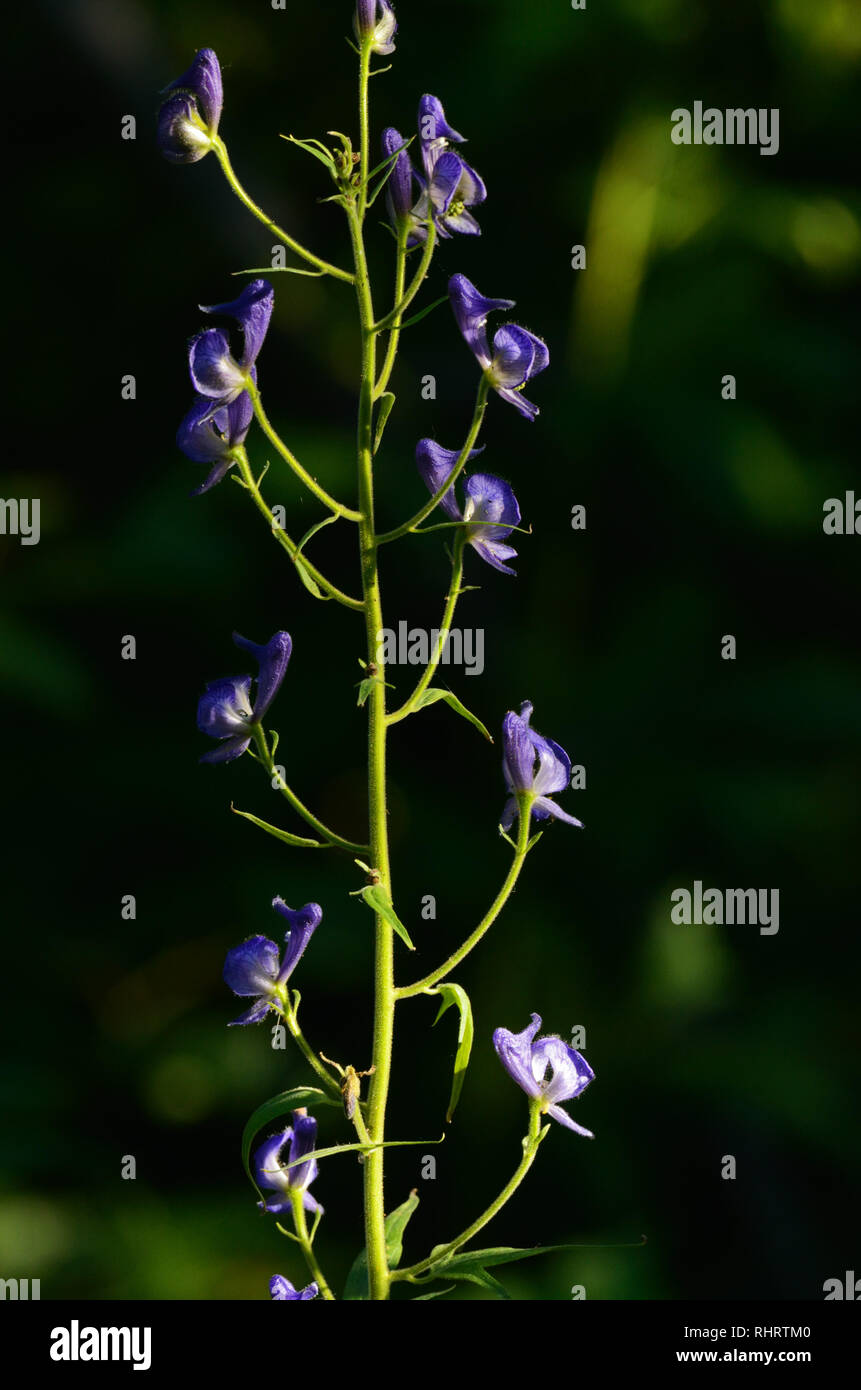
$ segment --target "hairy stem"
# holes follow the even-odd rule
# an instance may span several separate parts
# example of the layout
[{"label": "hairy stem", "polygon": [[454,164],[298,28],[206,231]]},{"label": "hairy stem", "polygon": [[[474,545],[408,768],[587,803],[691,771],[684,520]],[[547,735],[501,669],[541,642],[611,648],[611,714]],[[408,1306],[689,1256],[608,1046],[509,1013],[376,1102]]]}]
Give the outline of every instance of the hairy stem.
[{"label": "hairy stem", "polygon": [[303,1205],[303,1192],[291,1191],[291,1203],[297,1237],[301,1246],[306,1263],[314,1281],[317,1283],[321,1297],[326,1301],[335,1301],[335,1297],[323,1275],[313,1249],[307,1225],[306,1215]]},{"label": "hairy stem", "polygon": [[468,435],[462,450],[446,479],[439,489],[423,507],[409,520],[400,526],[377,537],[377,544],[380,545],[394,541],[411,532],[432,513],[453,484],[465,466],[478,438],[486,409],[489,384],[483,376],[479,385],[474,413]]},{"label": "hairy stem", "polygon": [[354,521],[361,521],[361,513],[345,506],[329,495],[316,481],[299,462],[274,429],[265,412],[259,392],[255,384],[248,378],[247,389],[253,405],[256,418],[264,433],[278,453],[288,464],[294,473],[304,484],[313,495],[334,514],[340,517]]},{"label": "hairy stem", "polygon": [[322,272],[350,284],[354,282],[353,275],[334,266],[310,252],[278,226],[250,197],[240,183],[232,167],[225,144],[217,135],[212,141],[212,145],[226,179],[232,190],[247,209],[275,236],[296,254]]},{"label": "hairy stem", "polygon": [[418,701],[430,685],[437,670],[452,622],[457,602],[460,596],[463,576],[463,553],[466,537],[463,531],[455,537],[451,579],[440,630],[429,661],[414,690],[401,707],[387,716],[387,723],[391,725],[400,721],[412,713]]},{"label": "hairy stem", "polygon": [[463,944],[437,969],[413,984],[398,988],[395,993],[398,1000],[415,996],[444,979],[476,946],[496,919],[507,902],[517,882],[528,852],[530,836],[530,807],[521,800],[520,805],[520,819],[516,851],[503,885],[485,916]]}]

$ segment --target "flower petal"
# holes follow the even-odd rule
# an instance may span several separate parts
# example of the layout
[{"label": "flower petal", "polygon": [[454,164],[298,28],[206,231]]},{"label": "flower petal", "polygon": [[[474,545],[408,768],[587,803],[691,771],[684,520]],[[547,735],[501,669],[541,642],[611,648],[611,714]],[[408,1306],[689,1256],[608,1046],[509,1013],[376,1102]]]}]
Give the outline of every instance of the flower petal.
[{"label": "flower petal", "polygon": [[236,633],[232,634],[235,644],[255,657],[259,664],[256,695],[253,712],[253,718],[257,723],[263,719],[282,684],[290,658],[292,647],[292,639],[285,630],[275,633],[266,645],[258,645]]},{"label": "flower petal", "polygon": [[281,897],[275,897],[272,903],[273,908],[289,923],[284,958],[278,977],[278,983],[284,984],[289,978],[306,948],[314,932],[322,919],[322,909],[317,903],[309,903],[297,910],[290,909]]},{"label": "flower petal", "polygon": [[232,761],[237,759],[246,751],[250,744],[251,737],[237,737],[226,740],[217,748],[204,753],[199,759],[200,763],[218,764]]},{"label": "flower petal", "polygon": [[578,828],[583,828],[583,823],[563,810],[553,801],[545,797],[540,797],[533,803],[531,808],[533,816],[539,820],[551,818],[564,822]]},{"label": "flower petal", "polygon": [[258,1187],[262,1189],[278,1191],[288,1194],[290,1185],[290,1173],[282,1167],[279,1160],[283,1149],[293,1139],[293,1127],[288,1127],[283,1131],[279,1132],[266,1139],[253,1153],[252,1168]]},{"label": "flower petal", "polygon": [[494,385],[515,388],[521,386],[530,378],[535,357],[535,345],[532,335],[512,323],[497,330],[493,340],[492,372]]},{"label": "flower petal", "polygon": [[270,938],[256,934],[228,952],[223,971],[223,980],[238,997],[252,997],[271,994],[278,976],[280,959],[279,947]]},{"label": "flower petal", "polygon": [[[460,450],[448,450],[431,439],[426,438],[419,441],[416,448],[416,465],[431,495],[435,495],[451,472],[460,455]],[[457,502],[453,484],[441,499],[440,506],[451,519],[457,521],[462,519],[462,514]],[[478,456],[483,449],[477,449],[470,452],[468,461]]]},{"label": "flower petal", "polygon": [[192,383],[198,394],[228,404],[245,388],[245,375],[231,355],[227,335],[220,329],[207,329],[195,336],[189,345],[189,369]]},{"label": "flower petal", "polygon": [[270,1279],[269,1288],[272,1301],[308,1301],[317,1297],[319,1292],[317,1283],[313,1281],[300,1291],[296,1290],[293,1284],[283,1276],[277,1275]]},{"label": "flower petal", "polygon": [[594,1133],[574,1122],[564,1109],[558,1105],[554,1105],[548,1109],[547,1114],[564,1126],[584,1137],[595,1138]]},{"label": "flower petal", "polygon": [[432,94],[424,94],[420,100],[418,112],[418,126],[420,138],[423,146],[427,146],[439,140],[448,140],[463,144],[466,138],[447,123],[442,103]]},{"label": "flower petal", "polygon": [[383,131],[382,144],[384,156],[391,157],[396,151],[400,151],[393,165],[387,184],[387,200],[390,216],[393,223],[409,216],[413,203],[413,184],[414,178],[412,165],[408,150],[404,148],[405,142],[403,136],[394,128],[390,127]]},{"label": "flower petal", "polygon": [[210,48],[205,48],[198,51],[192,63],[185,73],[166,88],[167,92],[185,92],[193,94],[197,102],[204,121],[212,134],[216,133],[223,105],[223,84],[219,61],[214,51]]},{"label": "flower petal", "polygon": [[308,1161],[286,1170],[286,1181],[293,1190],[304,1190],[316,1179],[318,1168],[317,1160],[313,1158],[317,1132],[317,1120],[312,1116],[295,1111],[293,1117],[293,1131],[290,1145],[289,1164],[306,1157]]},{"label": "flower petal", "polygon": [[531,1097],[538,1097],[541,1093],[540,1087],[533,1074],[531,1063],[533,1039],[541,1025],[541,1017],[534,1013],[531,1016],[532,1022],[521,1033],[515,1034],[504,1028],[497,1028],[493,1035],[493,1043],[498,1055],[510,1077]]},{"label": "flower petal", "polygon": [[248,721],[251,717],[250,696],[251,676],[227,678],[209,683],[198,704],[197,725],[200,731],[214,738],[227,738],[246,733]]},{"label": "flower petal", "polygon": [[[554,1104],[576,1098],[594,1079],[594,1072],[584,1057],[561,1038],[550,1036],[538,1040],[532,1048],[532,1064],[533,1074],[541,1087],[545,1101]],[[545,1079],[548,1068],[551,1073],[550,1080]]]},{"label": "flower petal", "polygon": [[482,295],[467,277],[457,273],[449,281],[449,296],[458,326],[471,349],[484,367],[490,366],[490,354],[485,326],[488,314],[496,310],[508,309],[514,306],[514,302],[502,299],[489,299]]},{"label": "flower petal", "polygon": [[470,522],[471,535],[477,535],[484,540],[500,540],[506,538],[521,519],[519,504],[510,484],[494,475],[476,472],[467,479],[464,490],[468,500],[464,510],[464,518]]},{"label": "flower petal", "polygon": [[211,150],[211,137],[200,127],[196,119],[197,111],[194,99],[189,93],[177,93],[166,100],[160,108],[157,127],[157,142],[163,156],[170,162],[176,164],[188,164],[198,162]]},{"label": "flower petal", "polygon": [[239,323],[243,334],[244,346],[240,364],[246,373],[255,362],[264,342],[274,307],[274,289],[268,281],[258,278],[249,282],[238,297],[233,301],[210,306],[200,306],[204,312],[232,317]]},{"label": "flower petal", "polygon": [[483,560],[499,571],[516,577],[516,571],[503,562],[507,559],[517,558],[517,550],[500,542],[483,540],[477,537],[471,537],[469,543]]},{"label": "flower petal", "polygon": [[227,1027],[255,1024],[263,1021],[271,1009],[271,1001],[267,996],[258,1000],[247,1010],[236,1019],[228,1023]]},{"label": "flower petal", "polygon": [[504,718],[502,727],[503,743],[503,770],[508,790],[513,793],[532,790],[535,759],[535,753],[527,721],[510,710]]}]

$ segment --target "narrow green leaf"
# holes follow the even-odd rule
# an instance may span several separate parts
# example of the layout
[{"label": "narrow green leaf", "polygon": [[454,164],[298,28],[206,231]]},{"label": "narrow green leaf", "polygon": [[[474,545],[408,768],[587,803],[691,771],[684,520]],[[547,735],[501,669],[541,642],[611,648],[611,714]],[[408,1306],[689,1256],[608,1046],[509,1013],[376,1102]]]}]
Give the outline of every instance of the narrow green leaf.
[{"label": "narrow green leaf", "polygon": [[331,846],[323,842],[298,836],[271,825],[250,813],[239,810],[231,804],[231,809],[233,813],[247,820],[275,838],[289,845],[299,848],[330,848]]},{"label": "narrow green leaf", "polygon": [[486,727],[472,712],[468,710],[453,692],[437,687],[431,687],[425,691],[415,704],[416,711],[424,708],[440,700],[445,701],[453,710],[479,730],[488,741],[493,743],[493,739]]},{"label": "narrow green leaf", "polygon": [[250,1164],[251,1151],[254,1139],[261,1129],[288,1112],[305,1106],[328,1105],[338,1106],[339,1102],[332,1099],[319,1089],[310,1087],[296,1087],[281,1093],[265,1102],[255,1110],[247,1122],[243,1131],[241,1148],[243,1166],[252,1184],[262,1197],[253,1175]]},{"label": "narrow green leaf", "polygon": [[459,1012],[458,1044],[455,1061],[451,1093],[445,1121],[450,1123],[461,1094],[470,1058],[474,1037],[474,1027],[471,1003],[466,992],[461,986],[451,983],[444,983],[427,992],[441,995],[442,1001],[434,1025],[451,1006],[456,1006]]},{"label": "narrow green leaf", "polygon": [[387,391],[381,396],[378,412],[374,442],[373,453],[376,454],[380,446],[387,421],[395,403],[396,399],[394,394]]},{"label": "narrow green leaf", "polygon": [[510,1296],[501,1283],[496,1279],[484,1268],[477,1268],[467,1273],[461,1273],[453,1274],[446,1266],[445,1275],[460,1281],[473,1283],[491,1292],[496,1299],[510,1301]]},{"label": "narrow green leaf", "polygon": [[311,594],[319,600],[328,601],[329,597],[322,592],[312,577],[304,561],[300,555],[297,553],[292,557],[294,565],[302,583]]},{"label": "narrow green leaf", "polygon": [[449,300],[449,296],[445,294],[417,313],[401,323],[401,328],[404,329],[416,324],[426,317],[438,307]]},{"label": "narrow green leaf", "polygon": [[454,1291],[454,1285],[426,1294],[418,1296],[414,1299],[409,1301],[429,1301],[443,1296]]},{"label": "narrow green leaf", "polygon": [[301,553],[308,542],[321,530],[329,525],[335,523],[339,518],[333,514],[326,517],[321,521],[312,526],[305,534],[297,545],[296,550],[297,555]]},{"label": "narrow green leaf", "polygon": [[379,678],[375,677],[363,679],[358,685],[357,707],[363,707],[370,695],[374,685],[378,683]]},{"label": "narrow green leaf", "polygon": [[373,884],[365,887],[359,895],[373,910],[384,918],[392,927],[411,951],[415,949],[407,930],[395,912],[393,906],[381,884]]},{"label": "narrow green leaf", "polygon": [[589,1247],[576,1244],[562,1244],[528,1248],[496,1247],[456,1254],[447,1259],[442,1260],[435,1269],[435,1275],[454,1278],[485,1271],[487,1266],[495,1266],[507,1264],[541,1255]]},{"label": "narrow green leaf", "polygon": [[335,165],[330,153],[320,141],[309,139],[300,139],[291,135],[285,136],[280,137],[302,149],[316,158],[328,169],[334,179],[336,172]]},{"label": "narrow green leaf", "polygon": [[285,273],[314,278],[319,278],[329,272],[317,270],[309,270],[304,268],[275,266],[271,266],[244,269],[237,272],[231,272],[232,276],[248,274],[268,276],[274,273]]},{"label": "narrow green leaf", "polygon": [[[386,1249],[389,1268],[394,1269],[399,1266],[403,1251],[403,1237],[406,1226],[419,1203],[417,1192],[413,1190],[407,1200],[385,1218]],[[344,1300],[360,1301],[369,1299],[369,1292],[366,1250],[364,1248],[356,1258],[349,1272],[343,1295]]]}]

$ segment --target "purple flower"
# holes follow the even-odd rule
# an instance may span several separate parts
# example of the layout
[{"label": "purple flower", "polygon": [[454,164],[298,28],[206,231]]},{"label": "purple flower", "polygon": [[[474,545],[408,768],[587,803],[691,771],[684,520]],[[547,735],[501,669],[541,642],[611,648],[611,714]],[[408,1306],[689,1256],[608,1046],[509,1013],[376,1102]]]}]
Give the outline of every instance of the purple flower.
[{"label": "purple flower", "polygon": [[[458,505],[453,484],[439,504],[451,519],[464,521],[468,542],[485,561],[501,572],[514,575],[515,571],[503,562],[516,557],[517,551],[502,543],[519,523],[521,518],[518,502],[509,484],[496,476],[484,473],[470,475],[464,485],[466,501],[462,512]],[[431,494],[436,494],[451,471],[459,456],[459,451],[449,451],[430,439],[422,439],[416,447],[416,460],[419,471]],[[473,458],[483,451],[474,449],[468,457]]]},{"label": "purple flower", "polygon": [[392,224],[396,229],[401,222],[413,222],[413,184],[415,177],[410,157],[403,137],[395,128],[389,127],[384,130],[382,138],[382,147],[384,156],[389,159],[399,150],[388,179],[386,193],[387,207]]},{"label": "purple flower", "polygon": [[501,824],[504,831],[509,829],[520,810],[518,794],[529,794],[531,814],[538,820],[553,818],[582,829],[582,823],[560,809],[550,798],[551,794],[564,790],[570,782],[571,764],[568,755],[559,745],[535,732],[529,725],[534,706],[529,702],[523,702],[520,715],[508,712],[503,722],[503,769],[508,790],[512,794],[504,809]]},{"label": "purple flower", "polygon": [[197,393],[226,406],[247,389],[255,363],[263,344],[274,306],[274,290],[264,278],[251,281],[234,301],[211,306],[200,306],[204,312],[232,317],[240,324],[243,340],[243,350],[238,360],[231,355],[228,335],[221,329],[206,329],[193,338],[189,347],[189,366],[192,383]]},{"label": "purple flower", "polygon": [[269,1288],[272,1301],[308,1301],[317,1297],[319,1292],[317,1283],[313,1281],[301,1291],[297,1291],[292,1283],[282,1275],[275,1275],[270,1279]]},{"label": "purple flower", "polygon": [[[436,97],[425,95],[419,104],[419,131],[424,171],[423,192],[415,211],[418,218],[424,221],[433,215],[440,237],[447,239],[455,232],[470,235],[480,235],[480,228],[468,209],[486,200],[487,192],[484,182],[474,169],[449,148],[451,142],[463,143],[465,138],[448,124],[441,104]],[[418,226],[414,235],[418,242],[426,239],[426,227]]]},{"label": "purple flower", "polygon": [[[258,1188],[282,1194],[257,1205],[269,1213],[279,1215],[291,1211],[291,1193],[302,1193],[303,1208],[309,1212],[322,1214],[323,1209],[307,1189],[317,1176],[318,1164],[313,1156],[318,1122],[303,1109],[293,1111],[293,1125],[266,1140],[256,1151],[253,1158],[253,1169]],[[294,1167],[282,1167],[280,1160],[283,1151],[289,1145],[286,1164],[302,1160]]]},{"label": "purple flower", "polygon": [[497,1028],[493,1035],[494,1047],[508,1074],[528,1096],[541,1101],[540,1110],[583,1137],[594,1137],[592,1132],[576,1124],[559,1103],[577,1097],[594,1078],[594,1073],[584,1057],[558,1037],[548,1035],[535,1042],[535,1036],[543,1020],[533,1012],[532,1022],[521,1034],[515,1034],[504,1028]]},{"label": "purple flower", "polygon": [[[226,406],[221,406],[213,412],[213,403],[209,398],[199,396],[181,423],[176,436],[178,446],[192,461],[212,465],[211,470],[203,484],[192,491],[192,497],[203,494],[220,482],[235,462],[235,450],[245,442],[253,417],[253,403],[246,391]],[[256,369],[252,367],[250,374],[256,384]]]},{"label": "purple flower", "polygon": [[356,11],[354,19],[354,31],[360,43],[367,38],[372,38],[371,52],[385,57],[395,51],[393,39],[398,27],[393,8],[388,0],[357,0]]},{"label": "purple flower", "polygon": [[286,985],[322,918],[322,909],[317,903],[309,903],[297,910],[290,909],[281,897],[275,897],[272,903],[273,908],[289,923],[285,938],[286,946],[283,963],[279,963],[279,948],[271,939],[259,935],[251,937],[227,953],[223,973],[224,980],[238,997],[255,998],[255,1003],[229,1026],[246,1025],[262,1021],[271,1007],[284,1006],[288,1003]]},{"label": "purple flower", "polygon": [[488,380],[501,397],[515,406],[522,415],[531,420],[538,414],[538,408],[521,396],[521,389],[529,380],[549,365],[549,353],[545,342],[516,324],[507,324],[499,328],[494,336],[492,352],[488,344],[486,324],[490,311],[513,308],[513,301],[485,298],[463,274],[457,274],[449,281],[449,294],[456,320],[467,343],[481,365]]},{"label": "purple flower", "polygon": [[198,162],[208,153],[216,136],[223,105],[223,90],[220,66],[214,50],[206,48],[198,52],[188,70],[164,90],[170,94],[161,106],[158,119],[157,140],[164,157],[175,164]]},{"label": "purple flower", "polygon": [[252,680],[250,676],[221,679],[208,684],[198,706],[197,724],[200,731],[211,737],[222,741],[219,747],[202,755],[200,762],[214,763],[229,762],[241,756],[250,744],[255,726],[262,721],[282,683],[291,654],[292,642],[288,632],[276,632],[265,646],[259,646],[235,633],[232,640],[241,648],[255,657],[259,664],[256,697],[252,705],[250,692]]}]

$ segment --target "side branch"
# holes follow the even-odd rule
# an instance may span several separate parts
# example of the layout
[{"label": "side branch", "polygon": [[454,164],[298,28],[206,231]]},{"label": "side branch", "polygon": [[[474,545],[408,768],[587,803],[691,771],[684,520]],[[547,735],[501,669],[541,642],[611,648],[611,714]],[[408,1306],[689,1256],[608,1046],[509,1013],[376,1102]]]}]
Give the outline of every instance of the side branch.
[{"label": "side branch", "polygon": [[396,988],[395,996],[398,1000],[414,997],[447,977],[477,945],[502,911],[515,887],[530,847],[530,830],[531,812],[529,803],[520,800],[520,822],[515,854],[503,885],[485,916],[463,944],[447,958],[443,965],[412,985]]},{"label": "side branch", "polygon": [[451,580],[441,625],[430,659],[421,677],[412,693],[398,709],[387,715],[387,723],[391,725],[401,721],[413,712],[417,703],[430,685],[437,671],[452,623],[457,602],[462,592],[463,566],[463,551],[466,540],[465,532],[461,531],[455,538]]},{"label": "side branch", "polygon": [[[277,787],[296,813],[333,846],[351,854],[363,854],[368,852],[368,846],[356,844],[344,839],[328,829],[298,798],[279,773],[277,777]],[[273,780],[276,776],[276,769],[274,760],[264,729],[259,725],[255,725],[254,737],[260,762]]]},{"label": "side branch", "polygon": [[477,395],[475,408],[468,436],[461,452],[443,484],[431,498],[411,519],[395,529],[377,536],[377,545],[392,542],[413,531],[434,511],[462,471],[478,438],[486,409],[489,386],[487,379],[482,376]]},{"label": "side branch", "polygon": [[288,464],[296,476],[300,479],[313,495],[335,515],[353,521],[362,521],[362,513],[344,506],[325,491],[299,462],[274,429],[265,412],[260,394],[254,382],[249,378],[247,384],[247,389],[253,405],[255,415],[264,433],[278,453]]},{"label": "side branch", "polygon": [[335,266],[316,256],[291,237],[271,219],[261,209],[250,197],[241,185],[232,167],[225,144],[217,135],[212,141],[212,145],[226,179],[232,190],[247,209],[275,236],[296,254],[320,271],[349,284],[355,284],[354,275]]},{"label": "side branch", "polygon": [[271,510],[263,498],[250,466],[244,446],[240,446],[234,453],[241,477],[241,484],[251,495],[258,509],[268,522],[272,533],[298,569],[300,564],[315,583],[330,598],[335,600],[349,609],[360,612],[364,611],[364,601],[349,596],[332,584],[304,554],[300,554],[299,547],[275,521]]}]

